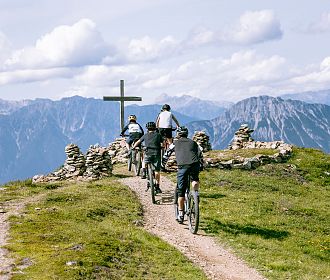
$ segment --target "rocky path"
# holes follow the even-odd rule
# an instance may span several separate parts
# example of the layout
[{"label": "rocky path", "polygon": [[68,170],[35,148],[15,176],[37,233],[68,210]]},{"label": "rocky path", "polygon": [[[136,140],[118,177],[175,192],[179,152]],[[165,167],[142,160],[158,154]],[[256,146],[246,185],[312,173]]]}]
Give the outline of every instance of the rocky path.
[{"label": "rocky path", "polygon": [[195,236],[190,232],[186,220],[183,225],[178,224],[174,217],[173,196],[174,184],[163,176],[161,179],[161,188],[164,192],[157,196],[157,204],[152,204],[150,192],[145,192],[146,186],[146,180],[143,180],[138,177],[130,177],[121,179],[122,183],[129,186],[132,190],[136,192],[142,203],[145,215],[144,226],[149,232],[158,236],[170,244],[174,246],[184,254],[197,265],[204,270],[209,279],[244,280],[258,280],[265,279],[256,271],[248,267],[245,263],[216,243],[214,239],[200,231]]}]

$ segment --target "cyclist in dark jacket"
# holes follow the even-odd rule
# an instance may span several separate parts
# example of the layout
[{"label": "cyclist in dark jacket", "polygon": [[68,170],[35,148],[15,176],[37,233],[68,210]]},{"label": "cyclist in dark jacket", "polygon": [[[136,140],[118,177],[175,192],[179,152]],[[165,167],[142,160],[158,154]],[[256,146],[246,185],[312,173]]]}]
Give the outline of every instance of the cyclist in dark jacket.
[{"label": "cyclist in dark jacket", "polygon": [[199,176],[200,168],[203,159],[202,154],[202,148],[194,141],[188,138],[188,128],[182,126],[177,129],[177,137],[165,153],[162,159],[162,167],[164,167],[171,154],[175,152],[176,159],[178,167],[177,176],[177,181],[178,203],[179,215],[178,220],[181,224],[183,222],[184,210],[185,192],[187,187],[188,181],[188,175],[190,175],[192,182],[192,186],[194,190],[198,191],[199,187]]},{"label": "cyclist in dark jacket", "polygon": [[161,154],[162,136],[157,132],[155,122],[148,122],[146,125],[148,132],[139,139],[133,146],[133,149],[142,143],[143,141],[146,149],[144,159],[142,163],[142,178],[145,178],[145,163],[150,163],[154,165],[155,169],[155,177],[156,181],[155,192],[160,193],[162,192],[159,185],[160,183],[160,178],[161,158]]}]

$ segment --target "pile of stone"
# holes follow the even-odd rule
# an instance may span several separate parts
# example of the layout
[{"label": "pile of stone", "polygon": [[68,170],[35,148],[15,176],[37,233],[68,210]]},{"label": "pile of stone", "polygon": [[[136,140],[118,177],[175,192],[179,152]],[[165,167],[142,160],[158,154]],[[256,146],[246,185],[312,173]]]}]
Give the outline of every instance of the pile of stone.
[{"label": "pile of stone", "polygon": [[112,160],[110,154],[109,154],[107,149],[98,145],[93,145],[95,146],[90,146],[86,154],[86,170],[83,176],[92,179],[98,179],[105,176],[106,177],[111,175],[112,173],[113,166],[112,165]]},{"label": "pile of stone", "polygon": [[192,139],[198,143],[203,149],[203,152],[206,152],[212,150],[212,149],[211,145],[209,141],[209,136],[204,132],[206,131],[195,131],[195,132]]},{"label": "pile of stone", "polygon": [[117,163],[123,163],[127,162],[128,156],[128,151],[126,147],[126,142],[125,138],[116,138],[114,142],[110,143],[109,144],[107,148],[108,152],[112,159],[112,163],[114,164]]},{"label": "pile of stone", "polygon": [[[233,168],[242,169],[249,169],[247,170],[253,169],[261,165],[270,163],[275,162],[275,163],[284,162],[291,156],[292,152],[292,145],[284,143],[283,141],[275,141],[271,142],[253,142],[257,144],[251,144],[244,147],[245,149],[252,148],[264,148],[273,149],[278,151],[272,155],[266,155],[258,154],[250,158],[246,158],[237,156],[230,160],[224,161],[219,158],[204,158],[204,163],[205,167],[209,167],[225,169],[235,169]],[[257,143],[263,143],[260,145]]]},{"label": "pile of stone", "polygon": [[175,152],[173,152],[167,162],[165,168],[166,170],[172,172],[177,171],[178,168],[177,165],[176,159]]},{"label": "pile of stone", "polygon": [[66,173],[67,177],[77,176],[82,175],[85,171],[86,170],[85,163],[85,158],[84,156],[77,145],[71,143],[65,147],[65,152],[67,156],[67,160],[66,158],[64,165],[63,170]]},{"label": "pile of stone", "polygon": [[66,180],[86,180],[99,179],[105,176],[110,176],[112,173],[112,162],[111,157],[106,148],[99,147],[98,145],[94,146],[91,146],[87,152],[86,156],[82,153],[77,145],[73,144],[70,144],[65,147],[65,151],[67,158],[64,163],[63,167],[58,170],[51,173],[47,175],[35,175],[32,180],[35,182],[46,182]]},{"label": "pile of stone", "polygon": [[247,124],[242,124],[238,130],[238,131],[235,132],[234,138],[232,142],[229,146],[228,149],[232,150],[241,149],[245,143],[252,142],[254,141],[251,136],[251,133],[255,130],[250,129]]}]

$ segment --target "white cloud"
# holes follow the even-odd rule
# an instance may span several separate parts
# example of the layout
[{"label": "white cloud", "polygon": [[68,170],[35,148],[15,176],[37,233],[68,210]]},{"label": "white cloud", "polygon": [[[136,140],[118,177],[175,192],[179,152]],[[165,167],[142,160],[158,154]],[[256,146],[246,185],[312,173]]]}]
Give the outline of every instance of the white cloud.
[{"label": "white cloud", "polygon": [[71,78],[76,74],[73,70],[66,68],[53,68],[51,69],[47,69],[21,70],[17,70],[9,72],[0,72],[0,85],[2,85],[20,83],[35,82],[44,81],[48,79],[53,79],[54,77],[59,78],[64,78],[66,79]]},{"label": "white cloud", "polygon": [[323,13],[318,21],[314,22],[309,25],[308,30],[310,32],[318,32],[316,33],[330,32],[330,12],[326,12],[324,13]]},{"label": "white cloud", "polygon": [[11,44],[9,40],[6,36],[5,34],[0,31],[0,64],[2,64],[9,55],[11,51]]},{"label": "white cloud", "polygon": [[141,38],[135,38],[127,41],[121,42],[118,48],[121,54],[120,55],[123,62],[135,63],[153,61],[164,59],[165,57],[172,56],[178,52],[179,46],[179,42],[175,40],[172,36],[167,36],[159,40],[155,40],[148,36],[145,36]]},{"label": "white cloud", "polygon": [[239,22],[234,27],[230,28],[220,35],[221,40],[225,42],[229,42],[240,44],[254,44],[272,40],[280,39],[282,37],[283,33],[281,29],[280,22],[276,18],[274,12],[270,10],[263,10],[259,11],[248,11],[243,14],[240,18]]},{"label": "white cloud", "polygon": [[79,66],[89,64],[94,64],[99,63],[109,50],[101,35],[96,29],[95,23],[88,19],[82,19],[71,26],[65,25],[56,27],[54,30],[40,38],[36,43],[34,47],[30,47],[19,50],[14,53],[11,58],[7,60],[6,65],[9,69],[26,68],[59,67],[68,66]]}]

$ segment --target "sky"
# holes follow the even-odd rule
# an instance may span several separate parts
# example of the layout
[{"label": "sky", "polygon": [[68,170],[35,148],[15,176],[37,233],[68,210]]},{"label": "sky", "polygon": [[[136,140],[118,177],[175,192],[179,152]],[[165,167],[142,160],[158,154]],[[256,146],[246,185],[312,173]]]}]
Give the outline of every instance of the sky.
[{"label": "sky", "polygon": [[207,100],[236,102],[249,97],[263,95],[278,96],[282,94],[330,89],[330,1],[326,0],[248,0],[123,0],[119,1],[109,0],[0,0],[0,99],[11,100],[46,98],[55,100],[75,95],[97,98],[120,95],[120,80],[125,80],[125,95],[142,97],[140,104],[152,104],[164,94],[175,96],[188,95]]}]

